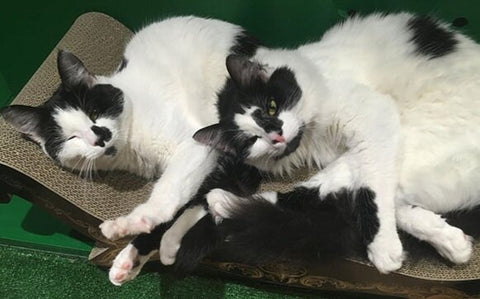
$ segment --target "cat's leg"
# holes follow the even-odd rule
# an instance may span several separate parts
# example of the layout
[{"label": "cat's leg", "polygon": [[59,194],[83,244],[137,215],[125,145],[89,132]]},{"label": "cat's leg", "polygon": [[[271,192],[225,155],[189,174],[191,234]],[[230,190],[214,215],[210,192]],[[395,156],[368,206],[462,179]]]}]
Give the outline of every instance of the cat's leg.
[{"label": "cat's leg", "polygon": [[317,174],[299,186],[309,189],[318,190],[320,196],[324,198],[327,194],[340,192],[344,189],[351,191],[359,202],[360,217],[362,230],[367,248],[368,257],[381,273],[386,273],[399,269],[404,259],[403,250],[396,227],[394,199],[398,182],[399,157],[401,133],[400,117],[394,101],[389,97],[371,90],[367,87],[359,85],[348,88],[344,84],[337,97],[347,99],[343,105],[339,119],[347,150],[335,160],[329,164]]},{"label": "cat's leg", "polygon": [[205,209],[202,205],[198,205],[187,209],[176,219],[174,223],[165,233],[161,239],[160,248],[160,258],[161,262],[165,265],[171,265],[175,263],[177,253],[180,248],[182,240],[184,236],[198,221],[204,217],[210,217]]},{"label": "cat's leg", "polygon": [[120,252],[115,258],[109,271],[109,278],[112,284],[119,286],[126,282],[135,278],[139,273],[144,265],[150,258],[153,255],[158,251],[160,241],[168,225],[163,224],[156,227],[151,233],[139,235],[122,250]]},{"label": "cat's leg", "polygon": [[138,206],[128,215],[119,217],[113,220],[108,220],[100,225],[103,234],[110,239],[117,239],[127,235],[149,232],[157,225],[171,220],[177,211],[189,201],[196,193],[204,180],[212,170],[215,165],[217,158],[216,152],[211,150],[207,147],[190,140],[181,144],[169,162],[167,167],[161,177],[157,181],[149,198],[146,202]]},{"label": "cat's leg", "polygon": [[458,264],[466,263],[470,259],[472,252],[472,238],[468,236],[460,229],[450,225],[439,215],[419,207],[405,204],[396,207],[396,215],[399,228],[419,239],[428,242],[436,249],[438,253],[452,262]]}]

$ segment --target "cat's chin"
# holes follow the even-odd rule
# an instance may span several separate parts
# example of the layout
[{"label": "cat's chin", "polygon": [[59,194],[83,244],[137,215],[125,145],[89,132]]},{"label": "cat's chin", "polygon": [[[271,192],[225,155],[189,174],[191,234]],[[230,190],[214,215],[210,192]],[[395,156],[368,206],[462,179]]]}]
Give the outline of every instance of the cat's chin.
[{"label": "cat's chin", "polygon": [[112,147],[109,147],[105,150],[104,155],[104,156],[108,157],[112,157],[116,156],[116,155],[118,151],[116,147],[114,146],[110,146]]}]

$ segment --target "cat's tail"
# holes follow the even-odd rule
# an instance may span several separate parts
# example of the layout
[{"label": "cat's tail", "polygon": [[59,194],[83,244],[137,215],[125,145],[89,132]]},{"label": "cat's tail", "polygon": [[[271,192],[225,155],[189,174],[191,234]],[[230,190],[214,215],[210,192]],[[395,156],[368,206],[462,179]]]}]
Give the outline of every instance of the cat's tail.
[{"label": "cat's tail", "polygon": [[231,260],[249,263],[263,263],[281,260],[288,260],[292,262],[307,262],[315,260],[365,253],[365,249],[358,223],[358,215],[351,192],[344,193],[321,200],[316,196],[307,194],[294,204],[290,202],[286,204],[279,203],[273,204],[266,200],[259,198],[237,202],[229,211],[229,218],[225,219],[218,226],[220,233],[225,241],[221,245],[221,252]]}]

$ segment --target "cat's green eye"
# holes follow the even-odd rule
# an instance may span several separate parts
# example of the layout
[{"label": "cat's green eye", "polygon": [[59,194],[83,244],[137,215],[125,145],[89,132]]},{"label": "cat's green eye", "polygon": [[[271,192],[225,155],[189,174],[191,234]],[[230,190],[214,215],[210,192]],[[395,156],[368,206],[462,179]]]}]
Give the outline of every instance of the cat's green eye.
[{"label": "cat's green eye", "polygon": [[98,114],[97,110],[93,110],[91,111],[89,116],[92,121],[95,122],[99,115]]},{"label": "cat's green eye", "polygon": [[274,99],[271,99],[270,103],[269,104],[268,110],[268,114],[271,116],[275,115],[277,111],[277,105]]}]

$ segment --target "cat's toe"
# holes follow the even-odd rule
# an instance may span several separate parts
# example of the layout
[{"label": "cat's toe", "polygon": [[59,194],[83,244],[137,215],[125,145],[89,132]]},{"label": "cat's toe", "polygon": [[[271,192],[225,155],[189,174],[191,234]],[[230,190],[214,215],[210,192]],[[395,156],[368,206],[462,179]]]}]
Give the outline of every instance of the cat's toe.
[{"label": "cat's toe", "polygon": [[389,238],[382,240],[379,238],[377,238],[369,245],[367,250],[369,259],[381,273],[386,274],[396,270],[400,269],[403,263],[405,257],[402,246],[400,240],[395,240],[391,238],[393,240],[388,240]]},{"label": "cat's toe", "polygon": [[436,239],[432,244],[437,250],[439,254],[456,264],[462,264],[467,263],[470,259],[472,254],[473,248],[473,239],[469,236],[464,234],[462,230],[458,228],[451,226],[446,226],[441,234],[437,234]]},{"label": "cat's toe", "polygon": [[114,220],[107,220],[100,224],[99,228],[100,228],[102,233],[106,238],[111,240],[115,240],[119,238],[119,230]]},{"label": "cat's toe", "polygon": [[144,264],[147,262],[151,254],[143,256],[139,254],[137,249],[131,244],[129,244],[117,255],[113,262],[112,266],[109,271],[109,279],[113,285],[119,286],[126,282],[131,280],[135,278],[139,273]]},{"label": "cat's toe", "polygon": [[133,217],[129,217],[128,222],[129,223],[128,228],[128,234],[130,235],[134,235],[142,233],[150,233],[154,227],[155,226],[154,221],[152,217],[146,216],[131,216]]}]

